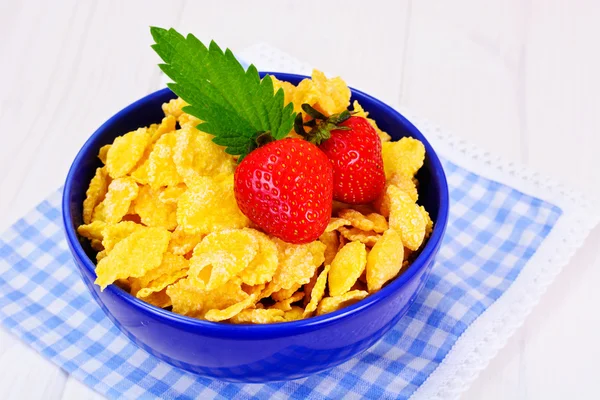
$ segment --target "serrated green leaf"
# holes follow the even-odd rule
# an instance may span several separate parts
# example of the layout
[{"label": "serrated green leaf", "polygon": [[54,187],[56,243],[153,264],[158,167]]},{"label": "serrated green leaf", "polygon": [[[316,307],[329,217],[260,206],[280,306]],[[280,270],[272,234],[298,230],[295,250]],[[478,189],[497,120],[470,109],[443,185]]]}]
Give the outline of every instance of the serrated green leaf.
[{"label": "serrated green leaf", "polygon": [[252,64],[246,71],[229,49],[223,50],[213,41],[207,46],[191,34],[185,37],[173,29],[151,27],[151,33],[155,43],[152,47],[165,63],[158,65],[163,72],[174,81],[167,86],[176,94],[189,104],[184,111],[204,121],[197,128],[214,136],[213,142],[226,147],[226,152],[233,155],[239,155],[241,160],[245,155],[258,134],[269,131],[274,139],[282,139],[291,131],[296,114],[291,103],[284,106],[284,94],[281,88],[275,94],[272,78],[267,75],[261,80],[257,70]]}]

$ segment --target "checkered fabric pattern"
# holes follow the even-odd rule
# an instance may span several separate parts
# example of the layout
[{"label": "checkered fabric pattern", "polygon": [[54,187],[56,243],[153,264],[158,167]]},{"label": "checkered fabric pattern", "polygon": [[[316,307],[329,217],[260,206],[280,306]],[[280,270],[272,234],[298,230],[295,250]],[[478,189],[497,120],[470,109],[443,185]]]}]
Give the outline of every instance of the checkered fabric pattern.
[{"label": "checkered fabric pattern", "polygon": [[137,347],[114,326],[88,293],[72,261],[61,228],[60,191],[55,192],[0,237],[0,322],[46,357],[91,387],[111,398],[255,398],[408,398],[436,368],[468,326],[508,289],[562,215],[558,207],[482,177],[446,161],[445,166],[450,188],[451,210],[446,236],[431,275],[424,289],[405,317],[379,343],[362,355],[332,370],[297,381],[268,384],[233,384],[199,377],[166,364]]}]

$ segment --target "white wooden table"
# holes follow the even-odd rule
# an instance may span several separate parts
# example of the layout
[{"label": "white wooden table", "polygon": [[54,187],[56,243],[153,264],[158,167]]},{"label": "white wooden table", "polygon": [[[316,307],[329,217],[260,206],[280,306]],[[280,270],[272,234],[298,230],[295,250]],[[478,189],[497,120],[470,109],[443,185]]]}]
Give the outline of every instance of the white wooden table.
[{"label": "white wooden table", "polygon": [[[352,85],[391,103],[406,106],[457,134],[503,156],[526,163],[581,190],[600,194],[599,132],[600,57],[598,51],[600,2],[593,0],[407,0],[391,2],[325,1],[286,2],[279,0],[260,1],[260,12],[249,2],[77,0],[47,1],[37,0],[0,0],[0,75],[3,79],[0,91],[0,229],[7,226],[62,183],[72,159],[86,138],[111,114],[156,88],[160,80],[157,57],[150,48],[149,24],[178,29],[238,50],[263,40],[319,68],[339,74]],[[600,229],[596,229],[526,322],[465,395],[463,399],[600,399],[597,362],[600,357],[600,289]],[[100,397],[6,333],[0,330],[0,392],[3,398],[54,399],[82,399]],[[310,19],[301,18],[310,11]]]}]

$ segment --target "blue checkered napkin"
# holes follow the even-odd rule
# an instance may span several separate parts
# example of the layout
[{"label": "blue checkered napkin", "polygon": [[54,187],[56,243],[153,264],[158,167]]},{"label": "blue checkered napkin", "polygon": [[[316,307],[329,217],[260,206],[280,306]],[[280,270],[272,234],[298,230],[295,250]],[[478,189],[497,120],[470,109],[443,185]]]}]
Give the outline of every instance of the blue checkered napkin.
[{"label": "blue checkered napkin", "polygon": [[451,205],[448,229],[431,276],[420,296],[397,326],[375,346],[364,354],[330,371],[297,381],[269,384],[232,384],[198,377],[164,363],[132,344],[110,321],[88,293],[72,261],[61,228],[60,191],[56,192],[2,235],[0,241],[0,321],[4,326],[62,368],[94,389],[112,398],[189,398],[193,397],[244,398],[338,398],[381,397],[408,398],[440,364],[457,340],[475,319],[483,313],[506,291],[561,217],[561,208],[529,196],[509,187],[484,178],[446,161],[444,165],[450,186]]}]

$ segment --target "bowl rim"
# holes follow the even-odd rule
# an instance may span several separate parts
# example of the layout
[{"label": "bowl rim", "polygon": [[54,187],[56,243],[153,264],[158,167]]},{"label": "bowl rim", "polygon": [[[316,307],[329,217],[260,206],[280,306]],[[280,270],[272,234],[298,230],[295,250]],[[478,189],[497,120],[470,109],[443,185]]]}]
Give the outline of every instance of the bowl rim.
[{"label": "bowl rim", "polygon": [[[317,329],[358,314],[361,310],[369,308],[385,300],[399,290],[427,265],[426,261],[433,257],[442,240],[447,225],[449,210],[449,197],[447,181],[441,162],[431,145],[420,131],[405,117],[389,105],[359,90],[350,87],[351,93],[366,97],[378,107],[400,118],[412,137],[417,136],[423,143],[432,166],[432,174],[434,181],[438,183],[440,196],[438,217],[431,236],[420,254],[405,272],[377,292],[354,304],[331,313],[294,321],[266,324],[232,324],[208,321],[182,315],[156,307],[139,299],[113,284],[104,289],[140,311],[184,328],[194,330],[202,330],[202,334],[227,337],[244,335],[245,340],[252,337],[264,339],[265,335],[279,337],[299,334]],[[154,98],[162,96],[167,92],[171,92],[169,88],[163,88],[147,95],[125,107],[107,120],[88,138],[77,154],[69,170],[64,186],[62,202],[62,219],[67,241],[74,257],[95,277],[95,265],[85,252],[79,240],[73,224],[70,203],[75,172],[85,159],[85,155],[91,151],[96,138],[110,128],[114,121],[136,111]],[[268,71],[270,72],[261,72],[261,77],[267,74],[277,77],[281,80],[310,78],[304,75]]]}]

